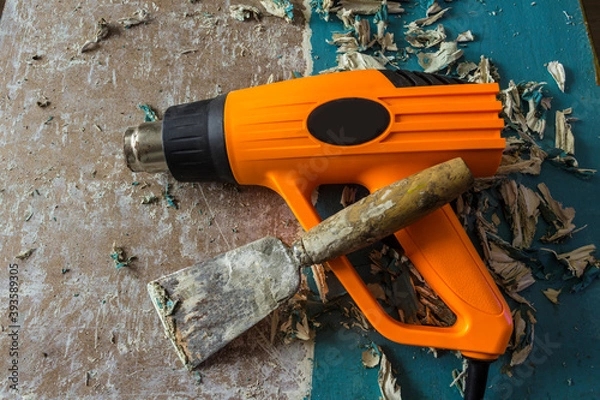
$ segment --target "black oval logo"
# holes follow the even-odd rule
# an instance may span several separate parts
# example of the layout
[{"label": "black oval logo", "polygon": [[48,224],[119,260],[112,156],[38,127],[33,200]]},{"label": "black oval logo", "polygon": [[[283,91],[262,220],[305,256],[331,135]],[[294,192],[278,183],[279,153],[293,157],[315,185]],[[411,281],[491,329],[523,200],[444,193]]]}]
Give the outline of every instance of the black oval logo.
[{"label": "black oval logo", "polygon": [[321,141],[329,144],[347,146],[358,145],[374,139],[383,133],[388,127],[390,123],[390,114],[384,106],[372,100],[361,98],[342,98],[322,104],[312,111],[308,117],[307,124],[308,129],[312,136]]}]

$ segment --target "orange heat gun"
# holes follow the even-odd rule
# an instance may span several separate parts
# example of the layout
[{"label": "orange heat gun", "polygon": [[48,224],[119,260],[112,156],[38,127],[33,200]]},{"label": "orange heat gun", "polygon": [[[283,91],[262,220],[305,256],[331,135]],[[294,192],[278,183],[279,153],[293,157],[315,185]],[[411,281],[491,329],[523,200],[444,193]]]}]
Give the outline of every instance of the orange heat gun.
[{"label": "orange heat gun", "polygon": [[[497,84],[468,84],[453,78],[409,71],[365,70],[335,73],[297,79],[234,91],[211,99],[171,107],[165,112],[163,121],[146,123],[127,129],[124,140],[127,163],[133,171],[160,172],[168,170],[179,181],[224,181],[247,185],[263,185],[283,196],[305,230],[315,226],[321,220],[311,202],[311,193],[318,185],[357,183],[372,192],[421,170],[460,156],[476,177],[491,176],[497,169],[506,143],[499,134],[504,125],[498,115],[502,104],[496,99],[499,89]],[[415,326],[398,322],[385,312],[345,257],[329,262],[329,266],[375,329],[390,340],[404,344],[459,350],[470,362],[466,398],[482,398],[489,363],[504,353],[512,331],[510,310],[450,206],[446,206],[395,234],[406,254],[433,289],[457,316],[456,323],[450,327]]]}]

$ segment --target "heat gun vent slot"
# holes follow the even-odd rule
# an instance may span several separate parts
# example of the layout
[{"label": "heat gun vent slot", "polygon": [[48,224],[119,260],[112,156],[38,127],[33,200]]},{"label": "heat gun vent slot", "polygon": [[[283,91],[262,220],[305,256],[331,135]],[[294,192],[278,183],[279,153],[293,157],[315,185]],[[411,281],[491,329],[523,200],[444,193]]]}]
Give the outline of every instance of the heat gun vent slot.
[{"label": "heat gun vent slot", "polygon": [[[347,255],[349,260],[376,299],[389,316],[401,322],[412,324],[447,327],[455,324],[456,316],[450,309],[435,293],[424,280],[408,258],[404,254],[402,247],[393,235],[371,246]],[[324,219],[369,194],[365,187],[354,184],[339,184],[337,185],[320,185],[313,194],[313,203],[320,216]],[[327,293],[326,298],[328,302],[332,302],[344,296],[346,292],[333,273],[327,273],[325,281],[326,288],[320,287],[323,283],[323,279],[315,279],[310,271],[307,276],[310,289],[323,298],[323,292]]]}]

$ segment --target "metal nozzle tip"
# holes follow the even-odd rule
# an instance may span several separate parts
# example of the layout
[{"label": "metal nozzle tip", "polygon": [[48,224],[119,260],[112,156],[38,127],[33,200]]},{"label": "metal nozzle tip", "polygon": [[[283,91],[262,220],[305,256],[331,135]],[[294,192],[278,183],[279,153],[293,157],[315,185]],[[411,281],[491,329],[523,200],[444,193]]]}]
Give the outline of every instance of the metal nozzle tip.
[{"label": "metal nozzle tip", "polygon": [[133,172],[167,172],[168,168],[163,150],[162,139],[162,122],[158,121],[141,124],[135,127],[129,127],[124,134],[124,153],[127,165]]}]

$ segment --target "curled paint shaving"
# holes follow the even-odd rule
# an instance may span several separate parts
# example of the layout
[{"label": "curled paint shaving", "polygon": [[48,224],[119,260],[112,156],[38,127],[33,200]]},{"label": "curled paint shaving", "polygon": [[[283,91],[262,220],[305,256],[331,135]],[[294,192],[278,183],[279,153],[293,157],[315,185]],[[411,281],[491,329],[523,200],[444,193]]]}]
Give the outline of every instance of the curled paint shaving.
[{"label": "curled paint shaving", "polygon": [[80,51],[82,53],[92,50],[98,47],[98,43],[108,37],[110,32],[108,23],[103,17],[96,22],[96,28],[95,33],[93,39],[87,41],[82,47]]},{"label": "curled paint shaving", "polygon": [[158,118],[154,110],[147,104],[138,104],[138,108],[144,112],[145,116],[144,121],[147,122],[153,122],[158,120]]},{"label": "curled paint shaving", "polygon": [[383,400],[402,400],[401,387],[397,383],[397,381],[393,374],[392,367],[384,352],[381,353],[380,369],[378,375],[378,381],[381,393]]},{"label": "curled paint shaving", "polygon": [[551,61],[553,62],[548,63],[547,69],[557,84],[560,90],[564,93],[565,89],[565,84],[566,76],[565,72],[564,67],[560,62],[556,61]]}]

